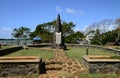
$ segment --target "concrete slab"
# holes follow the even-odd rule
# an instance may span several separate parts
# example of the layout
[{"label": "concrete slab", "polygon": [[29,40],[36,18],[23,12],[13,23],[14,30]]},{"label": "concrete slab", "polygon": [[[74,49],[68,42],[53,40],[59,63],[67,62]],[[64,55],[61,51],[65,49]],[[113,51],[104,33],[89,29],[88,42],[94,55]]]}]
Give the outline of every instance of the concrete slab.
[{"label": "concrete slab", "polygon": [[8,57],[0,57],[0,63],[14,63],[27,62],[39,62],[43,60],[39,57],[37,56],[10,56]]},{"label": "concrete slab", "polygon": [[84,57],[82,58],[88,62],[120,62],[120,60],[118,59],[110,59],[110,56],[97,56],[99,55],[95,56],[96,55],[92,56],[94,55],[90,55],[86,56],[82,56]]}]

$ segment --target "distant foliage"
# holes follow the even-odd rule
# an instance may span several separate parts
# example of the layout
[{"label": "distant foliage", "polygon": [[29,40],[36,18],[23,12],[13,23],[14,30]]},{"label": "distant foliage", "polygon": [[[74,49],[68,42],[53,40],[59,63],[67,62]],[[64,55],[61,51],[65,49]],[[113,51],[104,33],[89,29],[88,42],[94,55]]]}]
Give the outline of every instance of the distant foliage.
[{"label": "distant foliage", "polygon": [[88,25],[89,26],[85,29],[84,33],[85,31],[85,34],[89,34],[89,32],[94,31],[96,31],[98,29],[100,33],[104,33],[110,31],[111,27],[111,25],[112,27],[114,22],[112,20],[108,19],[105,19],[99,22]]},{"label": "distant foliage", "polygon": [[99,34],[95,34],[95,36],[92,40],[91,43],[97,45],[104,45],[108,42],[115,42],[116,38],[118,37],[118,33],[119,29],[117,29],[115,30],[106,32],[106,33]]},{"label": "distant foliage", "polygon": [[120,37],[120,18],[119,18],[114,21],[109,19],[105,19],[97,23],[94,23],[88,26],[85,31],[86,34],[89,34],[89,32],[93,32],[94,30],[95,34],[95,35],[91,42],[91,44],[98,45],[104,45],[108,42],[115,42],[117,38],[120,38],[119,35]]},{"label": "distant foliage", "polygon": [[30,33],[31,35],[30,28],[24,27],[25,26],[18,28],[14,28],[13,31],[12,35],[16,38],[18,39],[17,44],[19,45],[20,44],[20,40],[23,39],[25,40],[24,45],[26,45],[26,40],[30,38]]},{"label": "distant foliage", "polygon": [[56,21],[51,21],[53,22],[49,22],[37,25],[35,31],[31,33],[31,38],[33,38],[37,36],[40,36],[43,42],[51,42],[53,37],[52,38],[53,34],[53,33]]},{"label": "distant foliage", "polygon": [[77,40],[79,40],[79,38],[84,38],[84,37],[83,33],[82,33],[78,31],[74,33],[69,35],[70,36],[65,37],[65,42],[68,43],[77,43]]},{"label": "distant foliage", "polygon": [[21,27],[19,28],[14,28],[13,31],[12,35],[16,38],[29,38],[30,34],[30,28],[25,27]]}]

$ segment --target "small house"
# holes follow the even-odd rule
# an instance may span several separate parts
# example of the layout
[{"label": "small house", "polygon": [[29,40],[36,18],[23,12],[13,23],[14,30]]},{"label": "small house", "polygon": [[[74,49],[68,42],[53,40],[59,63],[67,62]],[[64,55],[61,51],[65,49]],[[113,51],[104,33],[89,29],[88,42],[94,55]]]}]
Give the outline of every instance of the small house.
[{"label": "small house", "polygon": [[86,40],[88,43],[89,45],[91,41],[94,37],[95,36],[94,33],[91,33],[86,36]]}]

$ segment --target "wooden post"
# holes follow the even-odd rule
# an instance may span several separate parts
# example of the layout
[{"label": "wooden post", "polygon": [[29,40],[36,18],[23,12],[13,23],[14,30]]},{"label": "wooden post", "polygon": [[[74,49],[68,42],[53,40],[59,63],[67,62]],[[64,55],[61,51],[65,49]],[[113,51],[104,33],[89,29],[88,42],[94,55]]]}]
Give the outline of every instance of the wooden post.
[{"label": "wooden post", "polygon": [[88,46],[86,49],[86,55],[90,54],[88,52]]},{"label": "wooden post", "polygon": [[2,44],[0,42],[0,50],[2,48]]}]

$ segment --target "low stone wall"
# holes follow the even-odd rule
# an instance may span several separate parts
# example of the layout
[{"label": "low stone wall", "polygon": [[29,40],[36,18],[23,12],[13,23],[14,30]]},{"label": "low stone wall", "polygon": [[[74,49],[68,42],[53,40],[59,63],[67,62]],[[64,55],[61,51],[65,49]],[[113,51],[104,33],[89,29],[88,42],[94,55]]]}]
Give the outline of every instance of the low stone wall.
[{"label": "low stone wall", "polygon": [[29,63],[14,63],[10,64],[12,63],[8,63],[6,64],[0,64],[0,77],[5,77],[18,76],[23,76],[33,74],[38,73],[39,70],[38,69],[37,64],[31,63],[33,64]]},{"label": "low stone wall", "polygon": [[50,47],[52,45],[50,44],[36,44],[32,45],[28,45],[28,47]]},{"label": "low stone wall", "polygon": [[3,49],[0,50],[0,56],[6,55],[13,52],[20,50],[24,47],[20,46],[18,47],[14,47]]},{"label": "low stone wall", "polygon": [[[120,76],[120,60],[114,59],[97,59],[99,58],[95,59],[91,59],[88,57],[95,57],[93,56],[83,56],[83,62],[84,66],[88,69],[90,73],[97,73],[110,74],[119,74]],[[96,56],[99,57],[101,58],[101,56]]]},{"label": "low stone wall", "polygon": [[34,74],[39,74],[43,72],[43,67],[44,69],[42,59],[36,56],[23,56],[21,57],[0,57],[0,78],[3,77],[7,77],[20,76],[24,76]]},{"label": "low stone wall", "polygon": [[86,45],[74,44],[67,44],[67,46],[82,47],[84,47],[88,48],[86,47],[91,48],[95,48],[107,51],[108,53],[108,51],[116,54],[120,54],[120,50],[109,48],[101,46],[93,45]]}]

